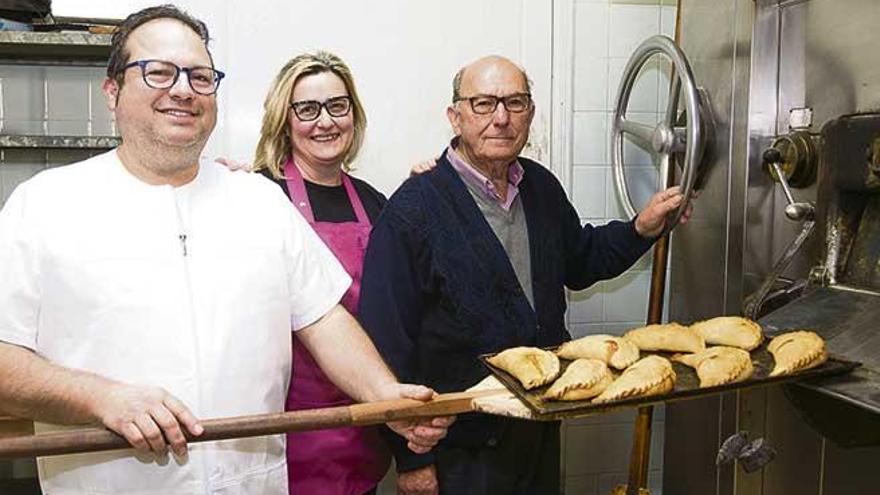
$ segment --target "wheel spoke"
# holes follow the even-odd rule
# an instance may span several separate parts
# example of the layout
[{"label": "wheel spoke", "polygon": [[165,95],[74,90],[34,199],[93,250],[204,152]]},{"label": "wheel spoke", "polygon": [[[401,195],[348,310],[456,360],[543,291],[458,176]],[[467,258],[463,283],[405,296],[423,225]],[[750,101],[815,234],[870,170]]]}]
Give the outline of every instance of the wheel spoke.
[{"label": "wheel spoke", "polygon": [[620,127],[621,131],[638,138],[650,146],[651,145],[654,132],[654,127],[636,122],[625,118],[620,118]]}]

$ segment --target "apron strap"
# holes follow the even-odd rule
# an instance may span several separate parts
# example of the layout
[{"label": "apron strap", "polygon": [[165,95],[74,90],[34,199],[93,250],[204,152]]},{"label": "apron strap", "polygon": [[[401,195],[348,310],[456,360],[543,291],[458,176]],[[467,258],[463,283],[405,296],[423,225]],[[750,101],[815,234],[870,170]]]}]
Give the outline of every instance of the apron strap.
[{"label": "apron strap", "polygon": [[284,174],[289,196],[293,204],[306,220],[311,225],[315,223],[313,212],[305,188],[305,184],[301,173],[298,168],[293,162],[292,158],[289,158],[283,167]]},{"label": "apron strap", "polygon": [[361,200],[360,199],[349,176],[344,172],[342,172],[342,181],[347,193],[351,205],[353,209],[359,224],[363,224],[370,225],[370,221]]},{"label": "apron strap", "polygon": [[[316,222],[314,216],[305,186],[305,182],[299,169],[290,157],[283,167],[284,174],[289,196],[293,204],[301,213],[310,225],[314,225]],[[358,223],[363,224],[370,225],[369,218],[349,176],[345,172],[341,172],[341,179],[351,205],[353,209]]]}]

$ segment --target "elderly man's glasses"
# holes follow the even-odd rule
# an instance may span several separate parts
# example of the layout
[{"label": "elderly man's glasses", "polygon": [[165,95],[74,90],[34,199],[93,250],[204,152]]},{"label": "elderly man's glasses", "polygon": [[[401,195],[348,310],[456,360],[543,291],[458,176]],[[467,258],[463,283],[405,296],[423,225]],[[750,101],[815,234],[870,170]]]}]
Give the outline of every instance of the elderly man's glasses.
[{"label": "elderly man's glasses", "polygon": [[181,72],[186,73],[188,82],[193,91],[202,95],[210,95],[216,92],[225,74],[221,71],[208,67],[180,67],[171,62],[151,59],[134,61],[124,66],[120,72],[136,66],[141,69],[143,79],[146,85],[155,89],[167,89],[173,87],[177,82]]},{"label": "elderly man's glasses", "polygon": [[503,97],[491,95],[478,95],[470,97],[459,97],[454,101],[468,101],[474,113],[483,115],[495,112],[500,101],[508,112],[515,113],[520,113],[528,109],[531,103],[531,95],[528,93],[518,93]]},{"label": "elderly man's glasses", "polygon": [[328,114],[332,117],[344,117],[351,111],[351,98],[348,96],[338,96],[327,99],[323,102],[312,100],[305,100],[293,102],[290,105],[293,109],[298,120],[306,122],[316,120],[321,114],[322,108],[326,109]]}]

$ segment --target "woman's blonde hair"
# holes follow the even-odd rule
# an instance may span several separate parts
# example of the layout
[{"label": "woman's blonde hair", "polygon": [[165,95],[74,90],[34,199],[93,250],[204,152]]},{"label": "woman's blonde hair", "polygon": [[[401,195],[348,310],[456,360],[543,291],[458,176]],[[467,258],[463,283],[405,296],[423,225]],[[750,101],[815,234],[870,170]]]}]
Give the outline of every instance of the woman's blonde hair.
[{"label": "woman's blonde hair", "polygon": [[307,53],[296,56],[285,64],[276,76],[265,100],[260,139],[257,146],[253,166],[254,170],[268,169],[274,178],[284,178],[282,166],[292,154],[291,138],[289,134],[289,126],[290,104],[294,87],[302,77],[328,72],[335,74],[343,81],[352,103],[354,129],[352,142],[344,157],[342,166],[345,171],[351,170],[351,164],[357,155],[362,145],[367,124],[365,112],[357,93],[353,77],[349,68],[337,55],[323,51]]}]

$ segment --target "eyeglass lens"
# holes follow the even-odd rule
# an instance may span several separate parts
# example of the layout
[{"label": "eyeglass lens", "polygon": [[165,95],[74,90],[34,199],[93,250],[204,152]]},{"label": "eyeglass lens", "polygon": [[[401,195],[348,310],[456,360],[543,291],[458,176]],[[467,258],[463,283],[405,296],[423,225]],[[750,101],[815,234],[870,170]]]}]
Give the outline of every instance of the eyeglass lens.
[{"label": "eyeglass lens", "polygon": [[219,81],[218,72],[211,68],[205,67],[181,68],[172,63],[163,61],[152,60],[147,62],[142,66],[143,76],[147,84],[156,89],[166,89],[172,87],[176,82],[179,76],[180,71],[187,72],[188,80],[191,88],[195,91],[202,94],[210,94],[216,91]]},{"label": "eyeglass lens", "polygon": [[486,114],[493,113],[496,109],[499,102],[501,102],[507,111],[514,113],[519,113],[528,109],[530,102],[530,96],[527,94],[515,94],[504,97],[500,97],[489,95],[484,95],[467,98],[470,102],[473,111],[478,114]]},{"label": "eyeglass lens", "polygon": [[300,121],[309,121],[317,119],[320,115],[322,108],[325,108],[330,116],[339,118],[347,115],[351,108],[351,101],[349,96],[340,96],[331,98],[323,102],[319,102],[314,100],[308,100],[291,103],[295,114]]}]

